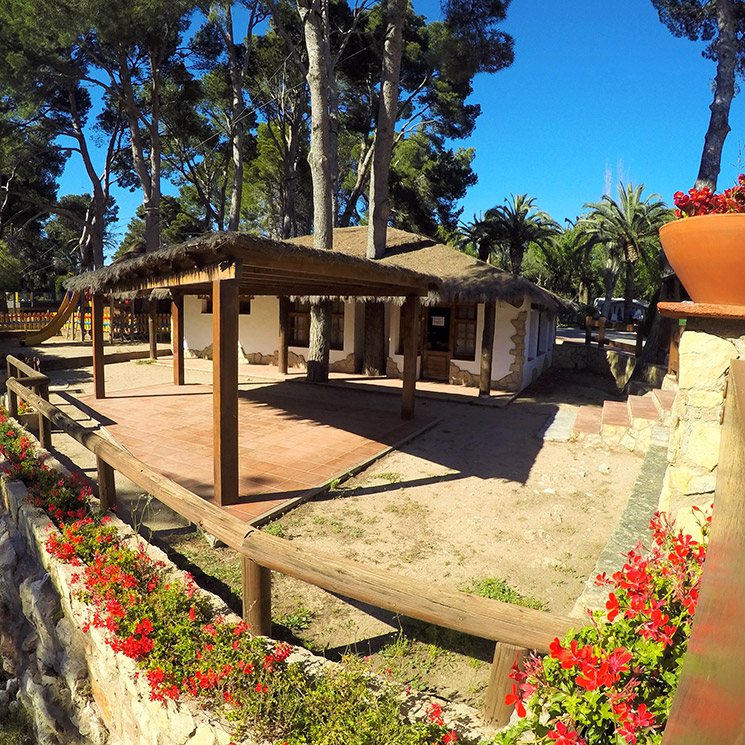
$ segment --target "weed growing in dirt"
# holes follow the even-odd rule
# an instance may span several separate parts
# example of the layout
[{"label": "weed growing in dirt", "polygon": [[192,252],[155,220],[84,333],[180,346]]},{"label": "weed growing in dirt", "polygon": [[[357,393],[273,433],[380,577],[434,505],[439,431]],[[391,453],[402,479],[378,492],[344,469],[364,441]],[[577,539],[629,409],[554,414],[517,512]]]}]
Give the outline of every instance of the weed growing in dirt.
[{"label": "weed growing in dirt", "polygon": [[280,521],[276,521],[262,527],[263,532],[267,533],[267,534],[282,538],[286,537],[286,531],[284,526]]},{"label": "weed growing in dirt", "polygon": [[310,626],[315,616],[315,612],[299,603],[297,607],[292,613],[280,618],[276,622],[280,625],[284,626],[294,632],[305,630]]},{"label": "weed growing in dirt", "polygon": [[150,359],[138,359],[140,360],[136,360],[136,364],[139,365],[151,365],[156,363],[156,360]]},{"label": "weed growing in dirt", "polygon": [[402,480],[401,474],[393,472],[385,472],[377,474],[372,477],[374,478],[385,480],[391,483],[398,483]]},{"label": "weed growing in dirt", "polygon": [[530,596],[524,596],[509,586],[504,580],[497,578],[490,577],[480,580],[475,580],[465,587],[459,588],[464,591],[492,599],[504,602],[545,611],[545,605],[539,600]]}]

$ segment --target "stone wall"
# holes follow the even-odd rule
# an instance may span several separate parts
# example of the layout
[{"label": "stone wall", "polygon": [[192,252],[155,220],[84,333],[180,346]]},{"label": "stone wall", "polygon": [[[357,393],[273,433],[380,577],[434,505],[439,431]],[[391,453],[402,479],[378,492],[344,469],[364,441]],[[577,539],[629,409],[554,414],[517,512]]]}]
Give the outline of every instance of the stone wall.
[{"label": "stone wall", "polygon": [[[25,499],[26,489],[22,483],[2,481],[2,498],[0,502],[0,653],[8,678],[0,687],[0,729],[4,707],[16,705],[15,696],[31,716],[39,745],[228,745],[232,728],[229,722],[201,708],[193,701],[151,702],[149,683],[130,658],[114,652],[106,642],[104,630],[91,627],[84,633],[82,629],[88,620],[89,608],[73,595],[73,576],[81,568],[59,562],[43,548],[50,533],[56,531],[46,515]],[[410,692],[403,708],[405,716],[423,721],[428,704],[439,702],[450,727],[457,723],[460,735],[478,741],[490,734],[474,710],[463,704],[448,702],[426,693]],[[306,674],[315,675],[336,664],[295,646],[287,662],[299,662]],[[230,624],[240,621],[219,598],[201,590]],[[129,526],[112,516],[112,524],[131,541],[142,542]],[[148,554],[180,574],[163,552],[145,543]],[[248,735],[241,741],[246,745],[268,745]]]},{"label": "stone wall", "polygon": [[680,340],[678,390],[673,412],[673,425],[668,454],[669,463],[660,500],[660,509],[670,513],[695,532],[689,517],[693,505],[704,508],[712,502],[715,487],[721,436],[721,426],[727,377],[731,359],[745,357],[745,322],[690,318]]},{"label": "stone wall", "polygon": [[[42,548],[47,537],[54,529],[46,516],[24,500],[25,488],[21,483],[3,483],[4,509],[0,515],[0,648],[6,670],[16,682],[19,698],[32,718],[40,745],[227,745],[230,740],[230,725],[194,707],[167,701],[166,706],[150,700],[147,678],[138,674],[134,662],[122,654],[117,654],[106,644],[103,630],[92,628],[84,634],[81,626],[87,619],[87,607],[73,596],[72,574],[80,569],[57,562]],[[156,560],[169,561],[161,551],[149,545],[148,550]],[[135,540],[130,528],[114,518],[114,522],[121,531]],[[233,616],[215,596],[212,601],[228,616]]]},{"label": "stone wall", "polygon": [[[620,352],[610,347],[599,347],[595,344],[589,345],[582,342],[564,341],[554,344],[552,366],[558,369],[568,369],[583,370],[614,379],[619,388],[625,385],[637,365],[636,358],[626,353]],[[662,366],[654,365],[646,365],[640,380],[654,387],[661,387],[666,371]]]}]

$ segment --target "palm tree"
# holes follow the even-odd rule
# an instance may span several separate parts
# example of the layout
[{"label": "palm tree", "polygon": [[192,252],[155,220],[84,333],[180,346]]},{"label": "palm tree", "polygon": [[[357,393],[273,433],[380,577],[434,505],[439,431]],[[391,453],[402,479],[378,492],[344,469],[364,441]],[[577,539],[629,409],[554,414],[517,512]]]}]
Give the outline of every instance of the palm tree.
[{"label": "palm tree", "polygon": [[[636,263],[641,259],[659,256],[658,229],[672,218],[673,212],[660,199],[658,194],[652,194],[642,200],[643,184],[635,188],[631,183],[625,185],[620,181],[618,187],[618,202],[605,194],[598,203],[588,203],[583,206],[591,211],[583,221],[583,227],[608,248],[608,265],[618,262],[625,269],[624,320],[630,323],[634,294],[634,274]],[[606,288],[606,295],[613,290]]]},{"label": "palm tree", "polygon": [[488,210],[485,215],[485,220],[493,225],[497,245],[508,254],[511,272],[519,274],[526,249],[530,243],[542,244],[551,240],[561,232],[560,226],[547,213],[537,209],[534,196],[522,195],[511,195],[512,204],[506,199],[504,204]]},{"label": "palm tree", "polygon": [[478,217],[474,214],[472,222],[468,223],[461,221],[458,227],[458,248],[462,251],[477,256],[481,261],[488,262],[496,247],[496,239],[492,222],[484,219],[480,212]]}]

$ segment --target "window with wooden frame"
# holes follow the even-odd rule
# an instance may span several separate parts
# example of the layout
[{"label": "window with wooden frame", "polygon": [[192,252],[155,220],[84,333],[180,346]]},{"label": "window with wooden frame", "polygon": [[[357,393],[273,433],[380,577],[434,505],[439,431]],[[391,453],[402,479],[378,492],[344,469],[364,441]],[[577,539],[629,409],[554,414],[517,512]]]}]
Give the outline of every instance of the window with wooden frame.
[{"label": "window with wooden frame", "polygon": [[453,330],[453,359],[473,361],[476,356],[476,338],[477,304],[454,305],[452,318]]},{"label": "window with wooden frame", "polygon": [[[310,303],[295,300],[291,301],[289,313],[289,346],[309,347],[310,313]],[[331,324],[329,344],[331,350],[342,350],[344,346],[344,303],[340,301],[333,301],[331,311]]]}]

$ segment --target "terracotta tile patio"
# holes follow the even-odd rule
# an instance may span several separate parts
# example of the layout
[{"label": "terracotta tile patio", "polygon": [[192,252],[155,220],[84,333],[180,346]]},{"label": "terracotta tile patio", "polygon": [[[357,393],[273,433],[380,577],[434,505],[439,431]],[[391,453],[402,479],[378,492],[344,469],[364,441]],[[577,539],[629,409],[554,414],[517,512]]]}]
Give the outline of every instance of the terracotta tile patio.
[{"label": "terracotta tile patio", "polygon": [[[391,397],[352,393],[295,382],[256,386],[239,386],[240,503],[224,508],[237,517],[250,521],[282,507],[289,501],[306,496],[316,488],[411,437],[435,423],[433,418],[418,417],[411,421],[400,420],[400,400]],[[212,387],[207,385],[162,385],[111,393],[106,399],[83,398],[83,402],[116,440],[134,455],[176,482],[208,500],[214,497],[212,453]]]}]

